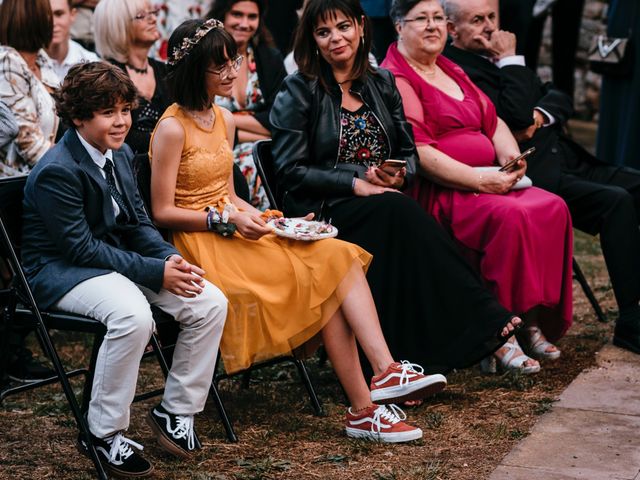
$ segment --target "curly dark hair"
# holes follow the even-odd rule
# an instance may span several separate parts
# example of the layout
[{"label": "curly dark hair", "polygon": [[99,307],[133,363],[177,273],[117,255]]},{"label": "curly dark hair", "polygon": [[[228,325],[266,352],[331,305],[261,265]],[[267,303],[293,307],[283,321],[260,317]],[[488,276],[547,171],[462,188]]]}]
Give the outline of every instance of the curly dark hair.
[{"label": "curly dark hair", "polygon": [[66,76],[62,85],[53,95],[56,102],[57,113],[67,125],[73,125],[73,120],[88,120],[93,118],[95,112],[113,107],[119,102],[130,103],[132,109],[136,108],[138,95],[137,90],[129,76],[118,67],[103,61],[81,63],[76,65],[71,68]]},{"label": "curly dark hair", "polygon": [[[222,28],[213,28],[180,60],[174,65],[169,65],[166,80],[169,93],[173,100],[183,107],[192,110],[200,110],[209,106],[211,102],[206,85],[206,72],[212,65],[221,66],[237,55],[237,47],[235,42],[228,32]],[[205,20],[187,20],[177,27],[169,38],[168,45],[168,52],[173,52],[181,46],[184,38],[192,38],[203,24]]]}]

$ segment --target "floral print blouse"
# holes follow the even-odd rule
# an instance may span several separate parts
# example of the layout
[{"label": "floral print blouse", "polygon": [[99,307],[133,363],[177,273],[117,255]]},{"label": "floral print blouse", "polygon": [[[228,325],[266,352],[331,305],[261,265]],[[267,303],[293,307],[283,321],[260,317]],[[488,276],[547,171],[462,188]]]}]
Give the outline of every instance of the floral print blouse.
[{"label": "floral print blouse", "polygon": [[245,93],[246,93],[246,105],[243,109],[234,97],[227,97],[215,96],[215,104],[226,108],[232,112],[245,111],[253,111],[264,104],[264,98],[260,86],[257,70],[257,67],[252,47],[247,48],[246,60],[248,67],[248,73],[249,75]]},{"label": "floral print blouse", "polygon": [[367,167],[372,164],[377,165],[389,158],[390,150],[386,133],[376,117],[368,107],[362,105],[357,111],[353,112],[343,108],[341,110],[341,128],[338,161],[346,163],[360,164]]},{"label": "floral print blouse", "polygon": [[55,109],[55,103],[48,89],[54,90],[59,82],[43,50],[38,53],[36,61],[40,67],[42,82],[32,73],[22,56],[13,48],[6,46],[0,46],[0,100],[6,104],[13,113],[19,128],[18,136],[10,146],[10,150],[0,152],[0,176],[9,176],[27,173],[53,144],[58,126],[58,119]]}]

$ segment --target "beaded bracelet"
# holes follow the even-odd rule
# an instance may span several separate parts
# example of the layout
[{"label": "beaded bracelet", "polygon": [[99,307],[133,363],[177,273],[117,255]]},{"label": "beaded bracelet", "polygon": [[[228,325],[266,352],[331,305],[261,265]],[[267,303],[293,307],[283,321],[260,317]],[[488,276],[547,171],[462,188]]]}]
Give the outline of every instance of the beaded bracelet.
[{"label": "beaded bracelet", "polygon": [[484,176],[480,175],[478,177],[478,185],[476,191],[474,192],[474,196],[478,197],[481,192],[480,189],[481,183],[483,179],[483,177]]}]

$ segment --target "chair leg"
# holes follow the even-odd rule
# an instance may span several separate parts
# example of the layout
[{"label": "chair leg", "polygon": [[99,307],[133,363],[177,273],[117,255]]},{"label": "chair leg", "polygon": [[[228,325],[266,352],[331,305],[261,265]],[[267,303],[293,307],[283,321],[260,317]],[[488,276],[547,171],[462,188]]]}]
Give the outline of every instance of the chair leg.
[{"label": "chair leg", "polygon": [[85,380],[82,397],[82,403],[81,408],[83,415],[88,412],[89,405],[91,398],[93,379],[94,379],[95,365],[97,361],[97,357],[104,338],[104,334],[95,334],[88,373],[85,377]]},{"label": "chair leg", "polygon": [[8,301],[8,305],[4,306],[0,315],[1,320],[0,329],[1,336],[0,343],[0,387],[3,387],[10,382],[8,372],[10,360],[10,351],[9,336],[10,338],[11,313],[15,308],[15,300],[10,298]]},{"label": "chair leg", "polygon": [[242,378],[241,387],[244,389],[248,389],[250,386],[251,374],[251,370],[247,370],[242,374]]},{"label": "chair leg", "polygon": [[[99,459],[91,438],[88,423],[80,408],[65,371],[43,323],[42,318],[38,318],[37,333],[46,353],[50,358],[57,373],[67,400],[71,408],[81,434],[85,439],[89,451],[89,455],[92,460],[98,476],[99,480],[108,480],[108,477]],[[40,317],[39,312],[36,311],[36,316]]]},{"label": "chair leg", "polygon": [[316,416],[324,416],[324,412],[321,405],[310,379],[307,368],[302,360],[295,358],[292,359],[298,370],[299,374],[304,385],[310,398],[311,404],[313,409]]},{"label": "chair leg", "polygon": [[584,293],[591,305],[594,310],[597,317],[600,322],[605,323],[608,321],[598,302],[579,265],[574,256],[573,261],[573,270],[574,276],[580,285]]},{"label": "chair leg", "polygon": [[215,405],[226,432],[227,438],[230,442],[234,443],[238,442],[238,439],[225,408],[219,393],[217,386],[221,376],[217,374],[221,361],[221,354],[219,350],[216,359],[216,368],[215,366],[214,374],[210,388],[209,396],[213,401]]},{"label": "chair leg", "polygon": [[328,360],[328,355],[326,349],[322,346],[321,346],[318,351],[319,358],[318,361],[319,366],[321,367],[325,366]]},{"label": "chair leg", "polygon": [[156,335],[152,333],[150,340],[151,345],[160,366],[164,376],[166,380],[169,372],[169,367],[163,352]]},{"label": "chair leg", "polygon": [[218,391],[216,383],[214,378],[210,386],[209,393],[210,398],[212,399],[217,410],[221,421],[225,430],[228,441],[235,443],[239,441],[230,420]]}]

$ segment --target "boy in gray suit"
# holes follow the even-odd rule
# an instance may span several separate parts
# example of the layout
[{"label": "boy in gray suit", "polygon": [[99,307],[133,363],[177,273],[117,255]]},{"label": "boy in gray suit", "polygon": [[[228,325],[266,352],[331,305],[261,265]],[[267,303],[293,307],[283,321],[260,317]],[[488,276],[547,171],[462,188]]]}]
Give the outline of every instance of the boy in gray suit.
[{"label": "boy in gray suit", "polygon": [[[149,475],[154,467],[133,449],[142,447],[123,435],[129,425],[129,409],[134,396],[139,363],[154,327],[150,304],[157,306],[174,317],[181,327],[161,404],[152,409],[148,419],[162,447],[176,455],[186,458],[201,447],[193,428],[193,415],[203,410],[214,371],[216,357],[226,315],[227,301],[217,288],[202,278],[204,271],[181,258],[173,246],[164,241],[145,213],[130,164],[132,151],[123,141],[131,125],[131,109],[135,107],[137,92],[129,78],[116,67],[102,61],[77,65],[71,69],[56,97],[58,113],[72,128],[38,163],[30,174],[25,188],[24,211],[23,258],[26,273],[40,306],[89,316],[103,322],[108,329],[97,360],[88,415],[88,423],[99,455],[105,467],[114,473],[130,477]],[[79,438],[80,447],[86,451],[85,439]]]}]

